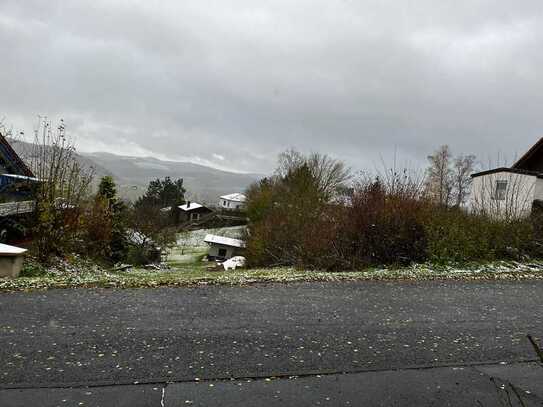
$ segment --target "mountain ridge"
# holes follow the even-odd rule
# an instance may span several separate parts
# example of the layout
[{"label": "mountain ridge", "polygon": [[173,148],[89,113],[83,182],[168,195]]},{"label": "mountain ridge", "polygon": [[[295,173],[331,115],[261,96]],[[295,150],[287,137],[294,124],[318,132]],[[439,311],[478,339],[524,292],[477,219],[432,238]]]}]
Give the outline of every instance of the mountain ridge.
[{"label": "mountain ridge", "polygon": [[236,192],[243,192],[252,183],[263,177],[263,175],[251,173],[239,173],[222,170],[200,164],[188,162],[163,160],[153,157],[124,156],[106,152],[95,152],[91,153],[80,153],[81,156],[108,170],[119,185],[120,194],[132,200],[144,193],[149,181],[168,176],[172,178],[183,178],[188,198],[210,204],[214,204],[218,201],[218,197],[225,194]]},{"label": "mountain ridge", "polygon": [[[186,195],[188,199],[211,205],[216,205],[221,195],[245,191],[249,185],[263,177],[264,175],[252,173],[239,173],[226,171],[203,165],[189,162],[161,160],[155,157],[140,157],[119,155],[107,152],[100,152],[86,153],[76,152],[76,158],[84,168],[93,168],[95,175],[95,185],[101,177],[108,175],[112,176],[117,184],[117,190],[122,198],[133,201],[144,194],[150,181],[168,176],[173,179],[183,178],[185,187],[187,191]],[[32,150],[32,144],[21,140],[9,139],[10,143],[14,149],[23,159],[28,158]]]}]

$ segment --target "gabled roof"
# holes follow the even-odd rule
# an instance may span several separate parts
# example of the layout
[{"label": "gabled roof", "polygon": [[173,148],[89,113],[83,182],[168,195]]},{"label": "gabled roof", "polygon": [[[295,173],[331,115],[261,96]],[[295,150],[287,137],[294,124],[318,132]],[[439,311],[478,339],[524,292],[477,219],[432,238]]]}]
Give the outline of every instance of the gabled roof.
[{"label": "gabled roof", "polygon": [[496,169],[487,170],[472,174],[471,177],[474,178],[486,175],[501,173],[510,173],[524,175],[535,176],[539,178],[543,178],[543,174],[541,172],[524,170],[520,169],[506,167],[494,168]]},{"label": "gabled roof", "polygon": [[223,199],[236,202],[244,202],[246,201],[246,197],[244,194],[240,193],[233,193],[231,194],[220,196],[221,199]]},{"label": "gabled roof", "polygon": [[209,244],[218,244],[233,247],[241,248],[245,248],[246,245],[244,241],[242,240],[231,238],[220,236],[209,234],[207,234],[204,239],[204,243],[205,242]]},{"label": "gabled roof", "polygon": [[504,172],[533,176],[537,176],[539,178],[543,178],[543,137],[538,142],[531,147],[512,167],[508,168],[503,167],[480,172],[471,175],[473,178],[481,176]]},{"label": "gabled roof", "polygon": [[186,212],[205,207],[204,205],[194,202],[187,202],[186,204],[178,206],[178,208]]},{"label": "gabled roof", "polygon": [[19,175],[29,177],[34,177],[33,173],[14,150],[4,136],[0,133],[0,165],[4,167],[7,173],[15,175]]},{"label": "gabled roof", "polygon": [[533,166],[532,164],[534,159],[538,159],[543,162],[543,137],[538,142],[531,147],[512,167],[513,169],[526,170],[532,170]]}]

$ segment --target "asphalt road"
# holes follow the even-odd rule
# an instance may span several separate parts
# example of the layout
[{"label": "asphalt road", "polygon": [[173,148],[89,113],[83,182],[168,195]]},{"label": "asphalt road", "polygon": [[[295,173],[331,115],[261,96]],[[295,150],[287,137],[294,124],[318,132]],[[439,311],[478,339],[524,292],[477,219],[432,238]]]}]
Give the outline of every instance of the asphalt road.
[{"label": "asphalt road", "polygon": [[[76,406],[103,407],[111,406],[118,407],[240,407],[244,406],[287,407],[343,406],[347,407],[390,406],[442,407],[447,406],[464,407],[468,406],[479,407],[523,407],[543,405],[543,384],[541,378],[543,369],[537,364],[518,364],[507,366],[501,365],[478,367],[417,369],[285,378],[281,379],[167,383],[158,385],[149,384],[82,388],[49,388],[0,390],[0,402],[3,407],[25,407],[38,405],[42,407]],[[512,381],[515,386],[515,390],[510,386]]]},{"label": "asphalt road", "polygon": [[525,334],[543,337],[543,281],[523,281],[519,282],[395,282],[317,283],[239,287],[166,288],[127,290],[58,290],[24,293],[0,293],[0,389],[23,394],[17,389],[62,388],[73,386],[105,386],[149,383],[152,394],[157,384],[168,382],[206,383],[210,380],[231,379],[263,380],[270,377],[308,376],[329,375],[422,367],[446,367],[532,360],[536,358]]}]

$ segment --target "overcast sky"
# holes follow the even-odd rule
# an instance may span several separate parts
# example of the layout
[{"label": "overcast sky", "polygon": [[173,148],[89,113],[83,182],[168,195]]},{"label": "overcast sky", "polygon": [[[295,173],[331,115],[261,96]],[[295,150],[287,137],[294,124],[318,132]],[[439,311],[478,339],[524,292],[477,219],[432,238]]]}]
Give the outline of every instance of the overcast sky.
[{"label": "overcast sky", "polygon": [[543,135],[543,8],[540,1],[418,0],[414,1],[288,0],[102,1],[0,0],[0,119],[31,134],[38,114],[64,119],[80,150],[113,152],[128,155],[148,155],[175,160],[189,160],[238,171],[267,172],[273,168],[277,153],[291,146],[304,151],[320,151],[342,159],[356,169],[380,167],[381,157],[390,162],[396,153],[401,161],[422,166],[428,153],[441,144],[449,144],[457,153],[475,152],[483,161],[496,160],[499,154],[513,160]]}]

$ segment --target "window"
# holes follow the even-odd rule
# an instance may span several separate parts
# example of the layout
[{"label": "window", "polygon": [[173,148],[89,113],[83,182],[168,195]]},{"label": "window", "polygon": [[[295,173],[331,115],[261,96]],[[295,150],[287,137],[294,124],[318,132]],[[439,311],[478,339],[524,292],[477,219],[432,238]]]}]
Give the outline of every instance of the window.
[{"label": "window", "polygon": [[498,200],[505,200],[506,198],[506,193],[508,184],[508,180],[497,180],[496,183],[493,199]]},{"label": "window", "polygon": [[220,248],[218,251],[218,257],[224,257],[222,258],[226,257],[227,254],[227,250],[224,248]]}]

